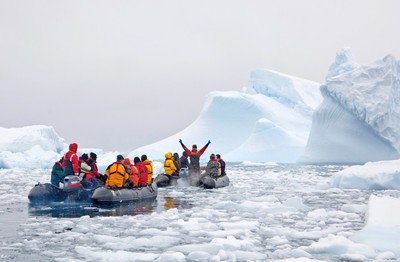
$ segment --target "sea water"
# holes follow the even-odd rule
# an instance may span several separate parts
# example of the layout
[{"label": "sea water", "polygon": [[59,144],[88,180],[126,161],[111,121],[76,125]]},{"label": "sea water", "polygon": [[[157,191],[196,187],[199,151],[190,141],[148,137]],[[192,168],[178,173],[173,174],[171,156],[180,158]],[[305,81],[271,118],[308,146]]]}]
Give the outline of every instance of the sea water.
[{"label": "sea water", "polygon": [[334,252],[322,254],[310,252],[309,246],[319,240],[333,235],[348,236],[362,228],[365,222],[365,212],[369,196],[373,192],[357,190],[342,190],[330,187],[330,177],[344,166],[308,166],[264,164],[228,164],[227,170],[231,183],[228,187],[216,189],[207,189],[183,186],[159,188],[157,200],[125,205],[97,206],[90,203],[33,207],[29,206],[27,194],[36,181],[46,179],[51,170],[36,170],[33,175],[24,181],[17,179],[24,170],[1,170],[5,182],[0,187],[0,195],[3,201],[0,202],[0,260],[10,261],[261,261],[294,258],[320,259],[326,261],[340,260]]}]

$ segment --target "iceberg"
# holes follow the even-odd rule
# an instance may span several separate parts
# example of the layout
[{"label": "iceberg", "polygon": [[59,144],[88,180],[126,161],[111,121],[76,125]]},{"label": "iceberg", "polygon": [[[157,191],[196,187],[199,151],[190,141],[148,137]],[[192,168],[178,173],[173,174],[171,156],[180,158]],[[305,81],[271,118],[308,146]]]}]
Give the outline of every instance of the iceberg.
[{"label": "iceberg", "polygon": [[0,151],[9,151],[14,153],[19,152],[23,152],[31,149],[36,146],[38,146],[45,150],[60,152],[64,149],[64,141],[55,131],[53,127],[41,125],[34,125],[18,128],[6,128],[0,127]]},{"label": "iceberg", "polygon": [[59,156],[65,146],[64,141],[55,131],[53,127],[41,125],[35,125],[18,128],[6,128],[0,127],[0,168],[24,167],[28,168],[49,167],[54,163],[55,159],[59,159]]},{"label": "iceberg", "polygon": [[[35,125],[31,126],[26,126],[18,128],[8,128],[0,127],[0,169],[25,168],[51,168],[55,161],[59,160],[64,153],[68,151],[68,144],[56,132],[53,127],[42,125]],[[94,152],[98,155],[98,168],[102,171],[111,163],[115,160],[115,156],[120,152],[104,152],[103,150],[96,148],[82,148],[78,147],[78,154]]]},{"label": "iceberg", "polygon": [[215,91],[208,94],[200,114],[193,123],[183,130],[167,138],[149,145],[141,147],[129,153],[129,157],[139,156],[145,153],[154,160],[162,160],[166,151],[177,152],[183,152],[178,142],[180,138],[189,147],[194,144],[201,148],[209,139],[211,143],[205,154],[218,153],[227,161],[250,161],[267,162],[294,163],[303,152],[306,145],[311,126],[311,122],[313,111],[322,102],[322,97],[319,91],[320,84],[315,82],[264,69],[259,69],[251,72],[249,87],[244,87],[242,91],[229,91],[223,92]]},{"label": "iceberg", "polygon": [[345,48],[338,52],[335,62],[331,66],[327,74],[325,82],[320,88],[323,98],[321,105],[315,110],[312,121],[312,126],[305,151],[299,159],[299,163],[324,164],[360,164],[372,161],[399,159],[400,141],[399,131],[400,127],[400,87],[399,76],[400,62],[390,55],[369,65],[358,65],[355,60],[350,48]]}]

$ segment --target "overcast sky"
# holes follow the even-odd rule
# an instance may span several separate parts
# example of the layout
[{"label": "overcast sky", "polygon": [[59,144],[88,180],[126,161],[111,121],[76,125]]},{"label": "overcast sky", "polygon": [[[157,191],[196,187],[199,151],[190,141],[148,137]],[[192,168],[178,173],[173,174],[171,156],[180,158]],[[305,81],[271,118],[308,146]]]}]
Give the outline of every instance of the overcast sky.
[{"label": "overcast sky", "polygon": [[[400,59],[400,1],[394,0],[367,1],[363,0],[241,0],[204,0],[200,1],[182,0],[105,1],[99,0],[34,0],[0,0],[0,127],[17,127],[39,124],[53,126],[58,134],[68,142],[76,142],[82,147],[93,147],[121,151],[130,151],[140,146],[152,143],[179,132],[193,122],[201,110],[206,94],[212,91],[239,90],[248,83],[251,70],[258,68],[272,69],[287,74],[323,83],[325,75],[337,52],[343,47],[351,47],[359,63],[370,63],[390,53]],[[187,141],[189,145],[206,141]]]}]

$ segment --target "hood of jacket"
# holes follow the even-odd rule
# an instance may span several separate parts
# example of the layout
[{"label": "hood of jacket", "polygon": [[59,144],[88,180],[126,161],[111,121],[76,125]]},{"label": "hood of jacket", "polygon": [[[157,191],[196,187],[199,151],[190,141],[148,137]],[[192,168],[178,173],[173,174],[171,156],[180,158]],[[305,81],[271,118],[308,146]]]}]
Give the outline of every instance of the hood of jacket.
[{"label": "hood of jacket", "polygon": [[167,152],[166,154],[165,152],[165,158],[168,159],[172,159],[172,153],[171,152]]},{"label": "hood of jacket", "polygon": [[71,143],[69,146],[69,150],[75,152],[73,153],[77,153],[78,145],[75,143]]},{"label": "hood of jacket", "polygon": [[129,158],[125,158],[123,161],[123,164],[126,165],[131,166],[132,165],[130,159]]}]

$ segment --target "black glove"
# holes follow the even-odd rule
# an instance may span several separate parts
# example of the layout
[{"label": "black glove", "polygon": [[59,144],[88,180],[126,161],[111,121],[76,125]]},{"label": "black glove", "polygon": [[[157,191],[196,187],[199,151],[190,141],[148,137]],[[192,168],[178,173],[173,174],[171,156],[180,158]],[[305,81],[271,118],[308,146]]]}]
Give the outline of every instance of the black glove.
[{"label": "black glove", "polygon": [[208,145],[211,143],[210,140],[207,142],[207,146]]}]

